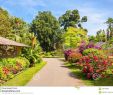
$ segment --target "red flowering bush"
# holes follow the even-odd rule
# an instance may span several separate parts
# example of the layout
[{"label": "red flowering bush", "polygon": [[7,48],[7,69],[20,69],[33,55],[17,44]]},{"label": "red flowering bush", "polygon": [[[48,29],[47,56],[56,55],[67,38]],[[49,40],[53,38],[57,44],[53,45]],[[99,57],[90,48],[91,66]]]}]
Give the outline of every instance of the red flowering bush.
[{"label": "red flowering bush", "polygon": [[87,78],[90,79],[91,79],[91,78],[95,80],[95,79],[100,78],[103,74],[105,72],[109,69],[109,66],[110,68],[112,64],[111,60],[110,60],[106,57],[102,56],[98,56],[92,55],[93,56],[89,55],[91,56],[84,56],[81,58],[79,63],[82,64],[83,68],[82,71],[85,75],[86,73]]},{"label": "red flowering bush", "polygon": [[[2,80],[7,81],[9,79],[13,78],[14,76],[8,67],[4,66],[5,67],[0,66],[0,80]],[[3,81],[1,81],[1,82],[2,82]]]},{"label": "red flowering bush", "polygon": [[75,63],[79,61],[79,60],[82,56],[82,54],[80,53],[71,53],[69,56],[68,61],[72,63]]},{"label": "red flowering bush", "polygon": [[3,73],[7,75],[10,73],[9,69],[7,67],[3,67]]}]

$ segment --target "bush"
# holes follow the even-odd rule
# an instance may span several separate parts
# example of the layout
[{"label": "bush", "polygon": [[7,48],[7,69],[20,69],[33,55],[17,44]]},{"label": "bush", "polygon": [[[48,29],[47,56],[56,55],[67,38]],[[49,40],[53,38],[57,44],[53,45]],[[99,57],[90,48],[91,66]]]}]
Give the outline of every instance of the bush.
[{"label": "bush", "polygon": [[25,69],[29,67],[30,63],[29,62],[26,58],[19,57],[15,58],[2,59],[1,62],[2,63],[4,64],[0,64],[0,81],[3,82],[1,81],[6,81],[14,77],[14,75]]},{"label": "bush", "polygon": [[75,63],[79,61],[79,60],[82,56],[82,54],[80,53],[71,53],[69,56],[68,61],[72,63]]},{"label": "bush", "polygon": [[84,42],[82,42],[79,47],[79,51],[82,55],[83,52],[86,48],[86,43]]},{"label": "bush", "polygon": [[95,48],[90,48],[88,49],[87,49],[83,51],[83,55],[88,55],[92,54],[95,55],[101,55],[105,54],[101,51],[103,50],[93,49]]},{"label": "bush", "polygon": [[24,69],[29,67],[30,63],[28,59],[20,57],[21,58],[17,58],[16,62],[16,66],[20,67]]},{"label": "bush", "polygon": [[65,50],[64,53],[65,60],[67,61],[69,56],[73,51],[71,49],[69,50]]},{"label": "bush", "polygon": [[104,73],[105,75],[105,73],[112,65],[112,61],[110,60],[106,57],[102,56],[98,56],[92,55],[93,56],[89,55],[91,56],[84,56],[81,58],[79,63],[82,64],[83,67],[82,72],[86,75],[88,79],[92,79],[90,78],[94,79],[94,80],[99,78],[103,76]]},{"label": "bush", "polygon": [[92,49],[96,49],[101,50],[101,47],[96,45],[95,44],[91,42],[88,44],[87,44],[84,42],[83,41],[79,47],[79,51],[82,55],[84,50],[92,48]]},{"label": "bush", "polygon": [[35,49],[30,48],[26,49],[27,48],[23,49],[22,53],[23,52],[24,53],[20,55],[23,57],[24,57],[29,60],[30,64],[30,68],[31,67],[35,65],[35,63],[40,63],[42,61],[40,53],[40,48],[38,46],[38,45],[33,48]]}]

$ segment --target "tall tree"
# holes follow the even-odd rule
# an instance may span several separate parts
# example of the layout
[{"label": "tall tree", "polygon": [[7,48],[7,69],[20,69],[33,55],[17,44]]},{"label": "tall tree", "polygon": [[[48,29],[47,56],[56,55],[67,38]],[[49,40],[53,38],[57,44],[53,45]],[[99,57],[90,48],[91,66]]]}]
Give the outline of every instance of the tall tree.
[{"label": "tall tree", "polygon": [[106,40],[106,35],[104,30],[99,30],[98,32],[97,30],[96,38],[98,42],[101,41],[101,42],[105,42]]},{"label": "tall tree", "polygon": [[[9,38],[14,40],[18,42],[27,43],[28,40],[27,39],[30,39],[28,38],[29,36],[29,28],[27,23],[21,19],[16,17],[11,16],[13,17],[10,18],[11,26],[12,28],[11,33],[9,37]],[[25,39],[26,37],[26,40]]]},{"label": "tall tree", "polygon": [[55,48],[55,44],[58,37],[58,29],[60,28],[59,23],[55,17],[54,17],[50,11],[42,11],[44,12],[39,12],[38,14],[32,22],[31,27],[31,31],[34,32],[37,37],[37,38],[39,41],[41,46],[44,51],[50,51],[55,49],[54,46]]},{"label": "tall tree", "polygon": [[71,26],[72,27],[78,27],[82,28],[82,27],[81,23],[86,22],[87,22],[87,16],[85,16],[81,18],[78,10],[67,10],[69,11],[65,11],[67,12],[60,17],[59,16],[59,20],[61,27],[64,27],[64,29],[68,29],[66,28]]},{"label": "tall tree", "polygon": [[7,11],[1,8],[0,9],[0,36],[7,37],[5,36],[9,36],[7,35],[11,32],[11,28],[9,15]]},{"label": "tall tree", "polygon": [[108,40],[112,38],[113,36],[113,18],[108,18],[106,22],[107,26],[108,24],[107,33],[107,38]]}]

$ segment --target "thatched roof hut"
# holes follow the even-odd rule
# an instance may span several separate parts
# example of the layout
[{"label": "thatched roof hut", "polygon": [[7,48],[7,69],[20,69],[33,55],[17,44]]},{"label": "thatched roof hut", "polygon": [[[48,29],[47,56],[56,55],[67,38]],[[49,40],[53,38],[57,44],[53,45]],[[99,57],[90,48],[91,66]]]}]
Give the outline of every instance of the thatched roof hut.
[{"label": "thatched roof hut", "polygon": [[13,57],[14,57],[20,53],[18,52],[20,52],[22,47],[31,47],[22,43],[17,42],[12,40],[10,40],[6,38],[0,37],[0,58]]},{"label": "thatched roof hut", "polygon": [[16,42],[16,41],[11,40],[1,37],[0,38],[0,45],[6,45],[11,46],[24,47],[28,47],[30,46],[20,43]]}]

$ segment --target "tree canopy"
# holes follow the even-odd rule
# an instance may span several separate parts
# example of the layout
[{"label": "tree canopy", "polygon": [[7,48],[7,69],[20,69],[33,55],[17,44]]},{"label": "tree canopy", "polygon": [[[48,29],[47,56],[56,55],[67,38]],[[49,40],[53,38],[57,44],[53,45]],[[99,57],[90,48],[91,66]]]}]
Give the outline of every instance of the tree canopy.
[{"label": "tree canopy", "polygon": [[80,42],[82,41],[86,41],[87,43],[88,39],[87,34],[84,30],[79,28],[70,27],[66,29],[68,30],[67,31],[64,35],[64,44],[66,48],[74,48],[78,46],[79,46]]},{"label": "tree canopy", "polygon": [[1,8],[0,9],[0,36],[7,37],[5,36],[9,36],[8,35],[11,31],[11,27],[9,15],[7,11]]},{"label": "tree canopy", "polygon": [[107,26],[108,24],[107,33],[107,40],[110,40],[113,36],[113,18],[108,18],[106,22]]},{"label": "tree canopy", "polygon": [[82,28],[82,27],[81,23],[86,22],[87,22],[87,16],[85,16],[81,18],[78,10],[67,10],[65,14],[63,14],[60,18],[59,16],[59,20],[61,27],[64,27],[64,29],[68,29],[66,28],[71,26],[72,27],[78,27]]},{"label": "tree canopy", "polygon": [[39,12],[38,14],[32,22],[31,27],[31,31],[34,32],[37,37],[37,38],[39,41],[41,46],[44,51],[50,51],[55,49],[55,44],[57,41],[57,37],[59,36],[57,36],[59,28],[60,28],[59,23],[55,17],[53,16],[51,12],[47,11],[42,11],[44,12]]}]

